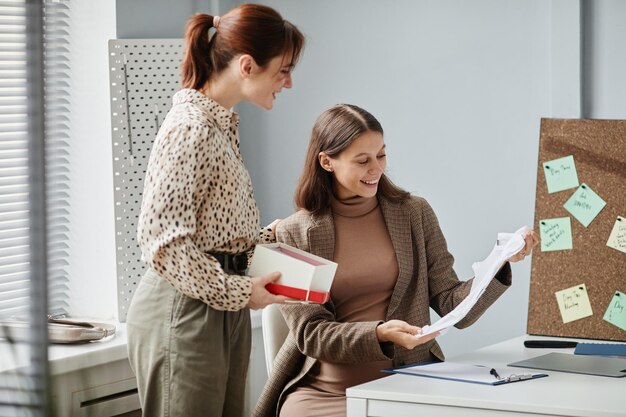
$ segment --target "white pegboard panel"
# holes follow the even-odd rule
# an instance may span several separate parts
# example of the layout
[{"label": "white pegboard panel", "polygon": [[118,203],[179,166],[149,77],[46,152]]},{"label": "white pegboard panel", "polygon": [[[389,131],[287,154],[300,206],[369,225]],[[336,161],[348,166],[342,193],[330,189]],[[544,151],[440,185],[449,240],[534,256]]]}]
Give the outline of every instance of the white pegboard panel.
[{"label": "white pegboard panel", "polygon": [[141,254],[136,240],[137,222],[140,210],[145,172],[153,142],[159,127],[171,106],[173,94],[180,89],[180,66],[183,50],[183,40],[175,39],[109,40],[109,52],[113,157],[116,248],[118,306],[119,321],[125,322],[129,304],[135,289],[146,269],[141,260]]}]

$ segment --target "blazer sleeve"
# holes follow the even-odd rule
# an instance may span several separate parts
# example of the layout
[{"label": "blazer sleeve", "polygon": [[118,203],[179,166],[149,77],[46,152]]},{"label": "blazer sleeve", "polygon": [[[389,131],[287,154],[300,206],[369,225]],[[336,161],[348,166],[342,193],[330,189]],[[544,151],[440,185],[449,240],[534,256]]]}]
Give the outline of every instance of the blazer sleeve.
[{"label": "blazer sleeve", "polygon": [[[429,204],[421,198],[421,210],[412,210],[412,225],[414,233],[420,231],[423,237],[428,276],[429,298],[430,305],[440,316],[444,316],[455,308],[470,293],[473,278],[467,281],[460,281],[453,268],[454,259],[447,249],[447,244],[439,225],[437,217]],[[490,283],[483,294],[465,317],[454,326],[458,328],[464,328],[474,323],[497,299],[511,285],[511,265],[507,262],[498,272],[495,277]]]},{"label": "blazer sleeve", "polygon": [[[357,363],[384,360],[389,360],[393,358],[393,347],[387,343],[379,343],[376,334],[376,328],[382,321],[359,322],[345,323],[337,322],[333,311],[332,301],[323,305],[319,304],[289,304],[281,305],[280,309],[287,323],[298,349],[302,354],[323,361],[339,363]],[[277,241],[305,250],[309,247],[308,242],[299,245],[289,232],[280,224],[276,231]]]}]

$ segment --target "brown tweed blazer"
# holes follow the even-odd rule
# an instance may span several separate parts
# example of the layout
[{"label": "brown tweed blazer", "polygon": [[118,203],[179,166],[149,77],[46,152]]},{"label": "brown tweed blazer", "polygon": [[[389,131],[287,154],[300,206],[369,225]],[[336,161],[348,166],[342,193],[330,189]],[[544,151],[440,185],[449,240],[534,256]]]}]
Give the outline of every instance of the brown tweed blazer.
[{"label": "brown tweed blazer", "polygon": [[[270,377],[252,414],[255,417],[276,417],[286,395],[309,371],[317,360],[347,363],[357,363],[392,359],[394,367],[422,361],[444,360],[444,356],[436,341],[408,350],[396,345],[378,342],[375,329],[380,322],[364,322],[344,323],[336,322],[332,300],[325,304],[291,305],[281,306],[281,310],[290,328],[290,332],[275,360]],[[420,327],[430,323],[429,307],[442,316],[452,310],[464,299],[471,289],[471,281],[460,281],[453,269],[453,256],[448,252],[446,242],[432,208],[423,198],[413,197],[403,203],[394,203],[379,197],[382,212],[397,255],[399,274],[387,311],[386,320],[399,319]],[[332,214],[314,216],[304,211],[299,211],[279,223],[276,233],[277,240],[331,260],[334,252],[334,230]],[[511,284],[511,270],[508,262],[501,269],[471,311],[456,327],[463,328],[475,322],[482,314]]]}]

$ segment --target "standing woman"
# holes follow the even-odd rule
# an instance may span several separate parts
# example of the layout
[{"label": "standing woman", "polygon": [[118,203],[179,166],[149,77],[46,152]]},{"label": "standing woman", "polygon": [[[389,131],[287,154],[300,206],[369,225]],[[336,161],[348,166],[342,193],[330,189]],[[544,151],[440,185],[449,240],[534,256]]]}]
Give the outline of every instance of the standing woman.
[{"label": "standing woman", "polygon": [[291,72],[305,43],[302,33],[273,9],[262,5],[242,4],[221,17],[198,13],[189,20],[185,36],[186,50],[182,65],[182,89],[173,96],[173,105],[155,139],[146,174],[141,212],[138,224],[138,240],[148,269],[135,292],[127,317],[129,359],[136,376],[144,416],[239,416],[243,414],[245,384],[250,353],[251,335],[249,310],[285,301],[284,297],[272,295],[265,290],[265,285],[279,278],[278,273],[252,278],[245,276],[247,257],[259,239],[260,221],[249,174],[245,167],[239,150],[238,117],[231,109],[242,100],[270,110],[278,92],[292,86]]}]

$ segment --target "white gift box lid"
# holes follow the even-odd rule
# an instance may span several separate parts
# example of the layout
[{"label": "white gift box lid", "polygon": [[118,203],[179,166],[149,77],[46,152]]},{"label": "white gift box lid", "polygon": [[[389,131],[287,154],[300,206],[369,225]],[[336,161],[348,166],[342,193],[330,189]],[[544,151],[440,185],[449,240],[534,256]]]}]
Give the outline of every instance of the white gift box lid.
[{"label": "white gift box lid", "polygon": [[254,276],[263,275],[277,271],[281,272],[281,276],[277,283],[286,286],[305,289],[310,291],[329,292],[332,284],[337,267],[336,263],[288,245],[281,243],[257,244],[247,275]]}]

